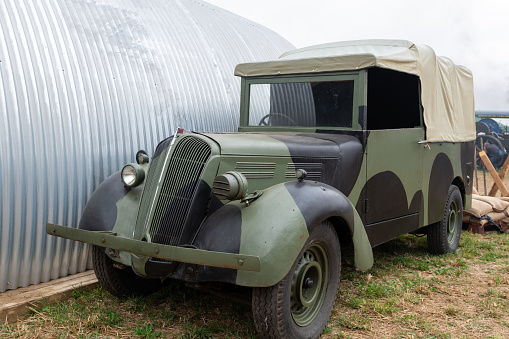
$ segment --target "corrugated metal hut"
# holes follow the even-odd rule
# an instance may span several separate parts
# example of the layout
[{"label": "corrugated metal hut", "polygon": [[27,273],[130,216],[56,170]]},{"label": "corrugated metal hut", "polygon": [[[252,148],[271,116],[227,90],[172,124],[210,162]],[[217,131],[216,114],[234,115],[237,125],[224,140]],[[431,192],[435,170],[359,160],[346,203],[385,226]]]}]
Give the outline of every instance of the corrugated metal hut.
[{"label": "corrugated metal hut", "polygon": [[196,0],[5,0],[0,2],[0,133],[1,158],[0,171],[0,292],[46,281],[85,270],[87,266],[87,248],[80,244],[45,235],[45,222],[76,226],[86,202],[96,186],[106,177],[134,159],[136,150],[144,149],[151,155],[158,141],[171,134],[177,126],[204,131],[234,131],[237,125],[240,81],[233,76],[233,69],[237,63],[273,59],[294,47],[277,34],[257,24],[204,2]]}]

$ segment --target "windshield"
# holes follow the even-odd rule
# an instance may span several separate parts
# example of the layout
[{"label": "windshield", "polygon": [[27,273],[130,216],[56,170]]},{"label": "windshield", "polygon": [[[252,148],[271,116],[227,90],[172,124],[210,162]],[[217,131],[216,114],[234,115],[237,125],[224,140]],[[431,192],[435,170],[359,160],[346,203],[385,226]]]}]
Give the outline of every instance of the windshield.
[{"label": "windshield", "polygon": [[354,96],[354,80],[344,80],[342,81],[300,82],[289,83],[255,84],[250,84],[249,126],[291,126],[314,127],[352,127],[352,119]]}]

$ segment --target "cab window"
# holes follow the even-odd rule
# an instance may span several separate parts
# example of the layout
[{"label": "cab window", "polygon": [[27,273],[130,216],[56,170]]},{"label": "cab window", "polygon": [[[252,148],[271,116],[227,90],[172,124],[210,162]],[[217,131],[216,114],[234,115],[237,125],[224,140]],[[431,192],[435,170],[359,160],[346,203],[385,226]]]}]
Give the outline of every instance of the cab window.
[{"label": "cab window", "polygon": [[352,117],[354,101],[354,80],[344,80],[340,81],[298,82],[287,83],[250,84],[249,126],[290,126],[313,127],[352,127]]}]

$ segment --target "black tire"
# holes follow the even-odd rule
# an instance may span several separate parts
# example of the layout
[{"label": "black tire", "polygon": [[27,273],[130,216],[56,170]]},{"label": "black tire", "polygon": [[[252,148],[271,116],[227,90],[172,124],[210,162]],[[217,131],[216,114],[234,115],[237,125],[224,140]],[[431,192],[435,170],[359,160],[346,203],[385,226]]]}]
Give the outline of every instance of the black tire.
[{"label": "black tire", "polygon": [[477,167],[482,167],[483,165],[482,161],[478,153],[482,150],[484,149],[484,145],[481,144],[481,139],[483,143],[490,142],[488,143],[494,144],[503,152],[504,156],[501,161],[497,164],[493,164],[495,168],[503,163],[506,157],[507,151],[500,140],[496,137],[491,135],[479,135],[481,136],[477,136],[476,141],[477,153],[476,151],[477,157],[476,161]]},{"label": "black tire", "polygon": [[123,298],[135,295],[147,295],[156,292],[161,288],[162,284],[159,279],[150,279],[141,277],[135,274],[130,266],[120,269],[113,266],[115,262],[106,255],[103,248],[97,246],[93,246],[92,251],[92,255],[94,271],[101,286],[111,294],[120,298]]},{"label": "black tire", "polygon": [[501,149],[504,154],[507,154],[507,151],[500,140],[496,137],[491,135],[481,135],[476,137],[476,146],[478,146],[480,150],[482,150],[484,145],[481,145],[481,138],[485,144],[487,142],[494,144]]},{"label": "black tire", "polygon": [[[259,288],[253,288],[252,301],[253,316],[256,329],[262,338],[288,338],[292,339],[305,338],[318,338],[322,333],[328,321],[336,299],[340,279],[341,265],[340,245],[335,231],[330,222],[325,221],[314,228],[300,253],[289,272],[279,283],[271,287]],[[312,284],[308,283],[311,278],[315,279]]]},{"label": "black tire", "polygon": [[428,226],[427,239],[429,252],[433,254],[437,254],[454,253],[458,247],[460,239],[462,227],[463,203],[461,193],[458,187],[452,185],[449,189],[444,211],[443,219],[438,223]]}]

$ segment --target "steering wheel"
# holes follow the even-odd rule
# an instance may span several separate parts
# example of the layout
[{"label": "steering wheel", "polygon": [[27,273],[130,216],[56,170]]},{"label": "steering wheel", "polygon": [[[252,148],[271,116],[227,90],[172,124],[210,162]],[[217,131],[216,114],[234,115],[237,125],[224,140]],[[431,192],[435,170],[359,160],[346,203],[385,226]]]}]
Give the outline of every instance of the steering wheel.
[{"label": "steering wheel", "polygon": [[295,126],[298,126],[297,121],[296,123],[293,119],[286,115],[282,113],[270,113],[261,118],[261,119],[259,123],[259,126],[271,126],[269,122],[270,119],[267,119],[273,116],[280,116],[285,118],[289,122]]}]

